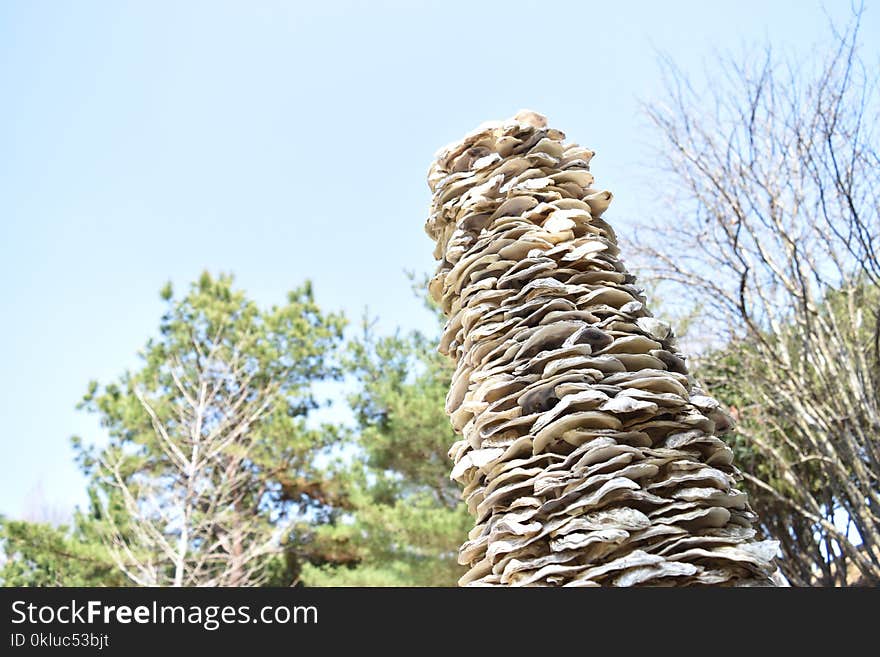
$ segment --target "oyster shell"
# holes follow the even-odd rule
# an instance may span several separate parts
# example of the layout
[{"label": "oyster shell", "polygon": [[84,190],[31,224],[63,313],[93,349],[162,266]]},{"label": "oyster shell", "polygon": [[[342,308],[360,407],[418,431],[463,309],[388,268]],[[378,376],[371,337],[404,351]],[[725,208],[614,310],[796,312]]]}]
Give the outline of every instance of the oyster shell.
[{"label": "oyster shell", "polygon": [[610,207],[612,193],[596,188],[589,167],[594,152],[570,143],[539,114],[525,110],[508,120],[487,123],[438,152],[427,176],[433,199],[425,229],[436,244],[434,255],[441,262],[428,290],[449,318],[439,348],[457,363],[445,406],[454,428],[463,437],[451,447],[452,473],[477,523],[459,552],[459,562],[470,567],[460,585],[495,586],[775,585],[775,541],[758,541],[746,495],[735,488],[738,477],[729,447],[718,437],[733,425],[723,406],[695,385],[669,325],[651,315],[641,290],[620,259],[615,232],[600,216]]}]

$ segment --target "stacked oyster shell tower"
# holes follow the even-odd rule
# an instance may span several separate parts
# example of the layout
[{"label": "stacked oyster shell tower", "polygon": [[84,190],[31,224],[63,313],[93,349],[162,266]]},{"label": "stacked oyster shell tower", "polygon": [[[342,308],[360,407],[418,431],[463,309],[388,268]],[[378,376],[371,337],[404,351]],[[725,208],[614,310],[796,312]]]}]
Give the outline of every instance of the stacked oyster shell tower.
[{"label": "stacked oyster shell tower", "polygon": [[506,121],[487,124],[439,152],[428,174],[434,202],[425,229],[435,241],[439,269],[429,290],[448,318],[439,349],[457,361],[446,404],[453,428],[463,437],[451,447],[452,477],[463,485],[463,497],[477,523],[458,554],[460,563],[469,566],[461,585],[773,585],[775,541],[758,541],[746,495],[735,488],[738,477],[729,447],[717,437],[730,428],[730,419],[716,401],[702,393],[689,373],[668,325],[651,316],[643,296],[619,258],[615,232],[600,216],[610,203],[611,193],[594,189],[589,164],[594,152],[570,143],[541,116],[527,110]]}]

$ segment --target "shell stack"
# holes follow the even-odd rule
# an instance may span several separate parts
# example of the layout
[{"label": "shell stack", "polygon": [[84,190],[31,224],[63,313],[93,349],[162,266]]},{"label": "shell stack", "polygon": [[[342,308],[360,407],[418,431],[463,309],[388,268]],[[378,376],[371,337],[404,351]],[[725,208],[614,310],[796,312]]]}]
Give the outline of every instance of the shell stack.
[{"label": "shell stack", "polygon": [[441,262],[429,290],[448,318],[439,349],[457,361],[445,408],[460,439],[452,446],[453,472],[476,523],[460,550],[459,562],[470,567],[460,585],[630,586],[635,585],[774,585],[776,541],[758,541],[746,495],[735,487],[738,477],[729,447],[719,438],[732,424],[718,402],[702,392],[689,374],[669,326],[651,316],[641,292],[619,258],[614,230],[600,217],[611,201],[611,193],[594,188],[589,166],[593,151],[568,142],[539,115],[525,110],[508,121],[485,124],[461,140],[439,151],[428,175],[434,201],[425,229],[436,242],[435,257]]}]

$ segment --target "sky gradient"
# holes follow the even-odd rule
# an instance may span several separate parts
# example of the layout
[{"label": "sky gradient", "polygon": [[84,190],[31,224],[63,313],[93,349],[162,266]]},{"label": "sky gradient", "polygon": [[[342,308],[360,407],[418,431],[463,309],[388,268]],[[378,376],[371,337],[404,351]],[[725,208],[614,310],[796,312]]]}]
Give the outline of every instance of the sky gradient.
[{"label": "sky gradient", "polygon": [[[777,47],[806,56],[826,36],[828,15],[845,21],[849,2],[730,2],[557,2],[473,2],[65,2],[6,0],[0,6],[0,342],[4,349],[0,390],[2,462],[0,512],[14,517],[66,513],[86,499],[68,440],[73,433],[100,442],[102,433],[93,418],[74,410],[90,379],[107,382],[137,363],[137,351],[156,330],[162,309],[157,291],[169,279],[180,291],[204,269],[229,272],[261,305],[282,302],[286,291],[311,277],[319,304],[357,319],[367,305],[382,329],[431,327],[431,320],[411,291],[404,270],[432,271],[432,243],[422,231],[430,197],[424,176],[435,151],[485,120],[510,116],[523,107],[542,112],[571,139],[595,150],[596,185],[612,190],[617,198],[605,217],[625,236],[630,219],[660,210],[648,171],[655,138],[639,110],[639,99],[662,103],[656,52],[668,53],[684,71],[699,74],[717,52],[742,53],[768,39]],[[875,45],[880,35],[880,2],[867,1],[862,42]]]}]

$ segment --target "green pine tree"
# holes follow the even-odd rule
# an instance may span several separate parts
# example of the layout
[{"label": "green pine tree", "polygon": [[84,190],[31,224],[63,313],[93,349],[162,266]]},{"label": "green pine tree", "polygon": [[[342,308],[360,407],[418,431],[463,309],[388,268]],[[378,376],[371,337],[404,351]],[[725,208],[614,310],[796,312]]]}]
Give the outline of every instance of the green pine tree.
[{"label": "green pine tree", "polygon": [[88,513],[77,512],[69,525],[55,526],[47,523],[5,519],[0,518],[0,551],[6,556],[0,567],[0,586],[44,587],[49,586],[123,586],[128,582],[116,566],[98,534],[102,511],[92,503]]},{"label": "green pine tree", "polygon": [[457,548],[471,525],[456,484],[449,479],[450,463],[446,454],[455,437],[443,408],[451,371],[450,363],[435,351],[436,340],[417,332],[377,338],[365,321],[363,338],[352,342],[347,367],[357,382],[357,390],[349,399],[356,418],[354,459],[338,472],[337,479],[347,482],[349,511],[334,522],[320,528],[318,542],[325,546],[333,545],[345,558],[333,563],[303,566],[303,582],[318,586],[454,586],[463,569],[457,564]]},{"label": "green pine tree", "polygon": [[263,310],[233,286],[232,276],[213,277],[206,273],[178,300],[169,285],[160,294],[168,305],[157,336],[146,343],[140,367],[103,386],[93,381],[80,407],[98,416],[110,442],[98,448],[73,438],[80,465],[88,477],[92,503],[89,514],[76,514],[72,528],[57,528],[18,521],[3,521],[0,530],[5,561],[0,572],[3,584],[34,585],[92,585],[128,583],[158,585],[288,585],[298,581],[301,564],[326,558],[315,552],[314,527],[333,521],[344,505],[343,490],[323,473],[315,456],[332,450],[341,438],[338,431],[306,422],[318,404],[312,384],[342,376],[333,355],[342,338],[343,316],[320,311],[309,283],[291,291],[285,304]]}]

